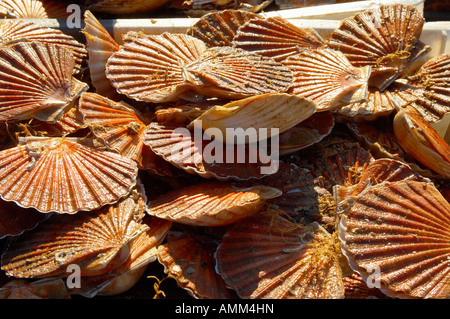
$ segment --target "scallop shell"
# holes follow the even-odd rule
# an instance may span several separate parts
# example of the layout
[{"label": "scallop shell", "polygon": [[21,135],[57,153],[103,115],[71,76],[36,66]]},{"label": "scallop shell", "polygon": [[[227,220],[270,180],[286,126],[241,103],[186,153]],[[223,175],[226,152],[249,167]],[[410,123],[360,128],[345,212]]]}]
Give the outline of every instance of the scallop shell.
[{"label": "scallop shell", "polygon": [[95,296],[106,296],[117,295],[125,292],[132,288],[139,280],[142,276],[149,264],[157,260],[158,247],[165,238],[170,228],[172,223],[162,219],[146,217],[141,222],[148,226],[148,230],[139,235],[130,245],[128,258],[120,266],[105,274],[95,276],[81,277],[80,288],[70,290],[70,294],[77,294],[91,298]]},{"label": "scallop shell", "polygon": [[155,113],[156,121],[160,123],[168,123],[174,125],[184,126],[187,125],[203,114],[206,110],[214,106],[226,104],[226,101],[217,101],[214,99],[202,102],[190,103],[191,102],[177,104],[173,106],[168,107],[164,105],[157,107]]},{"label": "scallop shell", "polygon": [[318,49],[314,50],[306,50],[298,54],[291,56],[282,63],[294,72],[294,81],[288,92],[290,93],[300,95],[310,99],[318,104],[318,110],[323,111],[334,109],[346,104],[365,100],[367,96],[368,86],[368,81],[371,71],[370,67],[357,68],[351,65],[345,55],[341,52],[329,49]]},{"label": "scallop shell", "polygon": [[9,282],[0,288],[0,299],[27,299],[25,300],[34,299],[70,299],[70,295],[66,288],[65,283],[61,278],[45,278],[34,281],[28,281],[24,279],[15,279]]},{"label": "scallop shell", "polygon": [[324,111],[320,112],[316,112],[308,118],[290,129],[280,134],[279,139],[280,156],[288,155],[312,145],[318,142],[331,133],[335,123],[333,113],[330,111]]},{"label": "scallop shell", "polygon": [[351,276],[347,276],[343,278],[345,289],[345,299],[387,299],[388,297],[381,292],[377,287],[369,288],[362,278],[358,273],[354,272]]},{"label": "scallop shell", "polygon": [[440,174],[446,178],[450,178],[450,147],[446,142],[434,129],[428,122],[424,120],[416,110],[412,106],[407,106],[399,110],[394,118],[393,126],[395,135],[401,146],[412,156],[427,167]]},{"label": "scallop shell", "polygon": [[414,102],[422,96],[423,90],[419,88],[397,82],[390,85],[388,89],[381,91],[376,88],[369,88],[367,97],[365,101],[353,103],[344,106],[334,111],[337,122],[358,122],[373,121],[379,118],[385,117],[391,114],[397,106],[401,107]]},{"label": "scallop shell", "polygon": [[57,19],[66,19],[68,16],[67,8],[65,4],[57,3],[53,1],[25,0],[2,0],[0,3],[0,16],[8,18],[19,19],[46,19],[50,18]]},{"label": "scallop shell", "polygon": [[252,19],[239,28],[236,35],[233,40],[233,47],[239,48],[265,56],[270,57],[277,61],[283,61],[288,57],[301,51],[314,49],[325,46],[325,42],[315,30],[310,28],[300,28],[294,25],[284,18],[275,16],[264,19]]},{"label": "scallop shell", "polygon": [[185,71],[186,81],[193,85],[193,89],[201,94],[212,97],[232,99],[239,99],[255,95],[269,93],[286,92],[291,85],[293,79],[291,71],[280,63],[268,57],[266,57],[237,48],[225,47],[212,47],[203,52],[196,60],[185,66]]},{"label": "scallop shell", "polygon": [[177,100],[180,94],[189,89],[185,82],[184,69],[185,66],[195,61],[206,48],[206,45],[201,41],[188,35],[180,34],[171,34],[167,32],[159,35],[150,35],[146,37],[140,37],[128,42],[121,46],[118,51],[112,54],[106,65],[106,75],[118,92],[139,101],[154,102],[167,102]]},{"label": "scallop shell", "polygon": [[54,124],[37,120],[32,120],[31,125],[35,131],[40,131],[45,132],[45,136],[59,137],[68,135],[83,129],[86,125],[83,120],[81,114],[76,106],[74,106],[63,114]]},{"label": "scallop shell", "polygon": [[[206,111],[193,122],[200,121],[203,130],[209,135],[211,130],[217,140],[230,144],[236,143],[240,144],[247,143],[254,143],[277,135],[284,132],[305,120],[316,112],[316,104],[310,100],[296,95],[291,95],[284,93],[268,93],[270,94],[257,95],[247,98],[230,102],[222,106],[216,106],[211,108]],[[216,134],[217,130],[220,130],[221,134]]]},{"label": "scallop shell", "polygon": [[27,209],[20,207],[14,203],[0,200],[0,239],[1,239],[7,236],[16,236],[22,234],[25,230],[29,230],[34,228],[41,222],[45,220],[48,216],[40,213],[32,209]]},{"label": "scallop shell", "polygon": [[121,265],[128,258],[131,244],[139,235],[148,230],[148,226],[142,223],[141,219],[145,216],[145,202],[142,197],[135,193],[117,203],[86,214],[66,215],[54,215],[45,223],[41,224],[38,228],[19,237],[17,241],[11,243],[2,257],[2,268],[8,275],[20,278],[38,278],[54,276],[69,276],[71,272],[67,272],[67,266],[75,264],[79,265],[80,276],[88,276],[104,274]]},{"label": "scallop shell", "polygon": [[166,4],[169,0],[155,0],[151,1],[143,0],[88,0],[86,4],[87,8],[88,9],[95,12],[102,12],[116,15],[120,15],[152,11],[157,9],[161,7]]},{"label": "scallop shell", "polygon": [[[143,155],[143,148],[148,147],[143,144],[143,136],[147,128],[146,127],[148,123],[142,114],[131,106],[121,102],[115,102],[99,94],[86,92],[82,94],[79,103],[79,110],[83,117],[84,122],[88,125],[96,137],[102,140],[109,148],[118,152],[123,156],[136,161],[140,167],[145,169],[148,167],[143,167],[144,162]],[[148,166],[151,167],[155,166],[155,164]]]},{"label": "scallop shell", "polygon": [[0,121],[27,119],[32,117],[43,121],[54,122],[73,104],[75,99],[84,91],[88,89],[88,85],[72,77],[74,62],[72,53],[63,47],[34,42],[28,43],[18,43],[12,46],[0,48],[0,62],[3,66],[0,72]]},{"label": "scallop shell", "polygon": [[136,183],[137,173],[137,166],[134,162],[115,153],[98,150],[90,145],[88,140],[82,140],[74,138],[20,138],[18,146],[0,152],[1,165],[0,170],[0,178],[2,182],[0,193],[3,199],[16,202],[23,207],[32,207],[42,212],[55,212],[72,214],[82,210],[91,210],[116,202],[121,198],[127,195]]},{"label": "scallop shell", "polygon": [[[205,178],[216,178],[220,180],[246,180],[254,178],[260,178],[266,175],[275,173],[278,169],[278,161],[261,151],[264,146],[257,148],[254,144],[238,145],[224,144],[217,142],[205,137],[200,128],[190,131],[186,128],[163,123],[151,122],[143,138],[144,143],[150,147],[153,152],[176,167],[181,169],[191,174],[197,174]],[[201,136],[197,133],[200,132]]]},{"label": "scallop shell", "polygon": [[277,214],[258,214],[235,224],[226,232],[216,252],[217,265],[216,270],[224,279],[228,286],[236,291],[241,298],[298,299],[306,298],[313,299],[344,298],[344,287],[342,279],[342,273],[338,260],[340,253],[336,239],[316,224],[304,227],[296,224]]},{"label": "scallop shell", "polygon": [[327,43],[331,48],[343,52],[354,66],[360,67],[368,65],[372,67],[373,71],[370,85],[376,87],[381,91],[387,88],[413,61],[427,52],[429,48],[416,52],[422,45],[419,40],[425,20],[419,11],[413,6],[402,4],[394,4],[392,5],[383,5],[358,13],[354,16],[343,20],[339,28],[334,31]]},{"label": "scallop shell", "polygon": [[275,188],[257,185],[250,187],[228,183],[218,182],[213,182],[209,183],[203,183],[171,191],[154,200],[149,203],[148,213],[153,216],[171,221],[194,226],[220,226],[229,224],[246,217],[260,210],[263,206],[266,200],[280,196],[281,192]]},{"label": "scallop shell", "polygon": [[112,99],[116,99],[119,95],[105,74],[107,61],[113,53],[119,50],[119,46],[108,32],[99,22],[93,14],[87,9],[84,14],[84,20],[85,26],[82,31],[86,39],[86,45],[88,53],[88,63],[91,81],[96,93],[103,95]]},{"label": "scallop shell", "polygon": [[214,253],[217,247],[217,243],[208,235],[186,230],[176,231],[169,231],[166,242],[158,247],[158,260],[165,267],[165,272],[175,279],[180,287],[188,291],[190,295],[195,298],[210,299],[226,299],[235,298],[233,291],[227,288],[224,281],[215,271],[216,262],[214,257]]},{"label": "scallop shell", "polygon": [[240,10],[227,9],[229,10],[225,10],[209,13],[204,15],[188,29],[186,33],[201,40],[210,47],[219,46],[232,46],[232,41],[236,34],[236,32],[243,24],[251,19],[261,19],[256,13]]},{"label": "scallop shell", "polygon": [[349,260],[351,267],[361,275],[365,282],[380,289],[388,296],[404,298],[447,298],[450,294],[448,269],[449,265],[448,252],[450,209],[450,205],[433,185],[425,182],[411,181],[402,181],[391,183],[386,182],[367,189],[356,197],[341,220],[340,238],[343,251]]},{"label": "scallop shell", "polygon": [[0,46],[5,47],[12,45],[19,42],[35,42],[46,43],[61,46],[71,51],[75,59],[74,73],[79,73],[86,57],[87,57],[87,51],[85,45],[77,41],[72,36],[68,35],[57,29],[49,28],[30,21],[17,20],[5,20],[0,23],[0,33],[1,37],[0,42]]}]

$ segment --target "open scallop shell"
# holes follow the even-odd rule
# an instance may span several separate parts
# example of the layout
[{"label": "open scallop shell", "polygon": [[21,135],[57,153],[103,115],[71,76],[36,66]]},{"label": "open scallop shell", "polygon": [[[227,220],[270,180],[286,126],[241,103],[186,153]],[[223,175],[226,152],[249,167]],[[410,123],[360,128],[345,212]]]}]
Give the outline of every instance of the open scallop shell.
[{"label": "open scallop shell", "polygon": [[20,138],[18,146],[0,152],[1,165],[0,170],[0,178],[2,182],[0,189],[0,194],[3,199],[15,202],[24,207],[33,207],[42,212],[55,212],[72,214],[82,210],[94,210],[106,204],[115,203],[121,198],[127,195],[136,183],[137,173],[137,165],[131,160],[114,153],[99,150],[90,145],[88,140],[84,140],[73,138]]},{"label": "open scallop shell", "polygon": [[148,226],[142,223],[142,219],[145,215],[145,200],[137,193],[132,193],[130,196],[117,203],[86,214],[66,215],[54,215],[39,227],[20,236],[17,241],[11,243],[2,257],[2,268],[8,275],[20,278],[31,278],[57,276],[70,276],[66,269],[70,265],[77,264],[80,268],[80,275],[83,276],[104,274],[121,265],[129,256],[131,243],[141,234],[148,230]]},{"label": "open scallop shell", "polygon": [[105,75],[107,61],[113,53],[119,50],[119,46],[108,32],[99,22],[93,14],[87,9],[84,14],[84,20],[85,26],[82,31],[86,39],[86,45],[88,53],[88,63],[91,81],[96,93],[103,95],[112,99],[117,98],[119,94],[111,84],[110,80]]},{"label": "open scallop shell", "polygon": [[275,173],[278,169],[278,160],[270,158],[273,154],[268,155],[268,144],[258,147],[253,144],[242,144],[238,145],[226,144],[212,140],[204,135],[200,127],[191,131],[184,127],[163,123],[151,122],[143,138],[144,144],[149,145],[152,151],[173,165],[191,174],[197,174],[205,178],[215,178],[221,180],[246,180],[256,178],[261,178],[266,175]]},{"label": "open scallop shell", "polygon": [[154,102],[167,102],[179,99],[179,95],[190,88],[185,85],[184,66],[194,62],[207,47],[202,41],[188,35],[182,34],[171,34],[166,32],[162,34],[135,38],[134,41],[129,41],[120,47],[118,51],[112,54],[106,65],[106,75],[118,92],[139,101]]},{"label": "open scallop shell", "polygon": [[71,51],[60,46],[34,42],[27,43],[23,42],[11,46],[0,48],[0,62],[3,66],[0,72],[0,121],[7,121],[34,118],[44,121],[55,122],[68,109],[73,105],[74,101],[80,94],[88,89],[88,85],[75,79],[72,75],[74,64],[74,59]]},{"label": "open scallop shell", "polygon": [[347,211],[342,218],[340,232],[341,246],[350,263],[350,266],[362,276],[365,282],[380,289],[389,296],[404,298],[449,298],[450,292],[448,267],[450,262],[448,258],[449,252],[450,205],[431,183],[412,181],[402,181],[391,183],[386,182],[367,189],[352,200]]},{"label": "open scallop shell", "polygon": [[66,4],[62,3],[58,3],[54,1],[26,0],[2,0],[0,3],[0,16],[8,18],[19,19],[47,19],[51,18],[56,19],[66,19],[69,15]]},{"label": "open scallop shell", "polygon": [[427,167],[440,174],[446,178],[450,178],[450,147],[446,142],[422,116],[413,107],[409,106],[399,109],[394,119],[393,125],[395,135],[401,146],[412,156]]},{"label": "open scallop shell", "polygon": [[261,55],[270,57],[277,61],[282,61],[291,55],[296,54],[301,51],[314,49],[325,46],[325,42],[315,30],[310,28],[300,28],[294,25],[287,20],[281,17],[271,17],[264,19],[251,19],[239,28],[236,35],[233,40],[233,46],[248,51],[257,53]]},{"label": "open scallop shell", "polygon": [[204,52],[193,62],[185,66],[185,71],[186,81],[193,85],[193,89],[199,93],[208,96],[220,98],[234,99],[238,99],[260,94],[282,92],[286,92],[291,85],[293,79],[291,71],[280,63],[268,57],[263,56],[237,48],[226,47],[213,47],[208,49]]},{"label": "open scallop shell", "polygon": [[40,213],[32,209],[27,209],[23,208],[12,202],[8,202],[0,199],[0,239],[1,239],[7,236],[15,236],[19,235],[25,231],[32,229],[37,226],[40,222],[44,221],[48,216]]},{"label": "open scallop shell", "polygon": [[75,40],[72,36],[68,35],[57,29],[49,28],[30,21],[18,20],[12,19],[14,20],[5,20],[0,23],[0,46],[6,47],[14,44],[18,42],[36,42],[52,44],[61,46],[71,51],[75,59],[74,73],[79,73],[87,55],[87,51],[85,45]]},{"label": "open scallop shell", "polygon": [[[82,94],[79,103],[79,110],[83,117],[84,121],[92,131],[96,137],[100,139],[110,148],[117,151],[123,156],[135,160],[142,168],[146,169],[148,167],[143,167],[143,163],[151,164],[143,160],[143,148],[148,147],[143,144],[143,136],[147,128],[148,120],[137,110],[123,102],[116,102],[96,93],[87,93]],[[149,165],[150,168],[156,165]]]},{"label": "open scallop shell", "polygon": [[[236,144],[253,143],[275,136],[284,132],[305,120],[315,113],[317,109],[316,104],[310,100],[300,96],[283,93],[268,93],[270,94],[257,95],[247,98],[230,102],[222,106],[216,106],[211,108],[206,111],[193,122],[199,121],[206,134],[214,134],[216,139],[229,144],[238,143]],[[221,134],[216,134],[217,130],[220,130]]]},{"label": "open scallop shell", "polygon": [[318,104],[318,110],[324,111],[339,107],[346,104],[365,100],[367,96],[368,86],[368,81],[371,71],[371,67],[365,67],[359,68],[352,66],[344,54],[338,51],[326,49],[307,50],[292,56],[285,60],[283,64],[293,71],[294,77],[293,85],[289,89],[289,93],[300,95],[310,99]]},{"label": "open scallop shell", "polygon": [[218,245],[217,240],[206,234],[200,234],[191,230],[182,229],[169,231],[166,242],[158,247],[158,260],[165,267],[165,272],[175,279],[180,287],[188,291],[190,295],[196,298],[223,299],[235,298],[233,291],[227,288],[225,283],[215,270],[216,261],[214,257],[214,253]]},{"label": "open scallop shell", "polygon": [[235,184],[219,182],[212,182],[210,183],[204,183],[171,191],[150,202],[148,209],[149,214],[156,217],[194,226],[221,226],[233,223],[250,215],[259,211],[267,200],[281,195],[281,191],[275,188],[261,185],[257,185],[249,187],[245,185],[241,186]]},{"label": "open scallop shell", "polygon": [[308,118],[290,129],[280,134],[279,139],[280,156],[287,155],[312,145],[320,141],[325,137],[330,134],[335,123],[334,117],[332,111],[323,111],[321,112],[316,112]]},{"label": "open scallop shell", "polygon": [[200,18],[187,30],[187,34],[199,39],[206,43],[209,47],[220,46],[232,46],[232,42],[237,30],[246,22],[252,19],[259,19],[260,17],[256,13],[240,10],[229,9],[227,10],[212,12],[206,14]]},{"label": "open scallop shell", "polygon": [[412,62],[427,52],[430,48],[424,48],[419,40],[425,20],[418,9],[410,5],[398,4],[383,5],[358,13],[354,16],[343,20],[339,28],[334,31],[326,43],[332,48],[343,52],[354,66],[359,67],[369,65],[373,68],[370,84],[382,91],[388,87]]},{"label": "open scallop shell", "polygon": [[340,252],[337,239],[315,223],[308,226],[300,226],[277,214],[263,214],[259,213],[237,223],[227,230],[216,252],[217,265],[216,270],[224,279],[228,286],[236,291],[241,298],[299,299],[306,298],[313,299],[344,298],[344,285],[342,279],[342,271],[339,264]]}]

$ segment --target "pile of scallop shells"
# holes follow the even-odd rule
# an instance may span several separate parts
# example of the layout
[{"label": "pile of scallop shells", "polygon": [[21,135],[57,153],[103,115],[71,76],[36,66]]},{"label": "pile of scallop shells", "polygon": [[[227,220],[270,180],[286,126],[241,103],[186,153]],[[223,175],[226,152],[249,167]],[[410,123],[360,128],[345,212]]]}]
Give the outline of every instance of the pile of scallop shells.
[{"label": "pile of scallop shells", "polygon": [[[119,45],[89,10],[84,12],[84,44],[58,30],[16,17],[0,21],[0,178],[1,298],[52,298],[89,297],[124,294],[138,282],[155,291],[146,271],[151,263],[160,263],[167,275],[194,298],[450,298],[450,147],[433,127],[450,111],[450,54],[429,57],[430,47],[419,39],[425,20],[414,7],[400,4],[379,6],[344,20],[326,40],[313,29],[300,28],[280,17],[267,17],[246,11],[226,10],[204,15],[183,34],[128,32]],[[243,140],[235,140],[229,128],[249,132]],[[254,145],[270,144],[277,139],[278,147],[264,152]],[[263,128],[278,128],[277,132],[269,135]],[[213,162],[205,158],[205,154],[213,155]]]}]

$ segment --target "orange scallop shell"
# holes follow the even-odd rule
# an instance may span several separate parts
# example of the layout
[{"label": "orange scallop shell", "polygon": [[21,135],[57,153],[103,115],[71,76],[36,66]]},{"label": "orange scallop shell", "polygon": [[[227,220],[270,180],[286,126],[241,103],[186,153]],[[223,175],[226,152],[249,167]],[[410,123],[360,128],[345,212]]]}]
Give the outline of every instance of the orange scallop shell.
[{"label": "orange scallop shell", "polygon": [[74,106],[67,111],[54,123],[50,123],[33,119],[30,125],[32,126],[35,131],[45,132],[46,136],[50,136],[59,137],[74,133],[86,127],[81,114],[78,109],[78,107]]},{"label": "orange scallop shell", "polygon": [[349,207],[341,219],[340,230],[341,246],[349,261],[351,267],[361,275],[367,284],[380,289],[389,296],[403,298],[448,298],[450,291],[448,267],[449,267],[449,237],[450,205],[432,183],[413,181],[401,181],[392,183],[386,182],[368,188],[356,197],[350,198]]},{"label": "orange scallop shell", "polygon": [[72,77],[74,66],[74,59],[71,51],[60,46],[35,42],[20,42],[11,46],[0,48],[0,62],[3,66],[0,72],[0,121],[7,121],[34,118],[44,121],[55,122],[67,110],[72,106],[75,100],[80,94],[88,89],[88,85]]},{"label": "orange scallop shell", "polygon": [[343,280],[345,288],[345,299],[387,299],[388,297],[382,293],[379,289],[375,287],[373,288],[369,288],[360,275],[356,271],[352,275],[344,277]]},{"label": "orange scallop shell", "polygon": [[232,42],[240,26],[251,19],[258,19],[260,16],[252,12],[240,10],[229,9],[215,12],[210,12],[202,16],[187,30],[187,34],[199,39],[206,43],[209,47],[218,46],[232,46]]},{"label": "orange scallop shell", "polygon": [[239,28],[233,40],[233,47],[239,48],[265,56],[270,57],[277,61],[282,61],[291,55],[296,54],[301,51],[314,49],[325,46],[325,43],[319,34],[314,29],[308,28],[300,28],[294,25],[284,18],[275,16],[264,19],[251,19]]},{"label": "orange scallop shell", "polygon": [[263,214],[259,213],[235,224],[228,229],[216,251],[217,271],[224,279],[228,286],[236,291],[241,298],[298,299],[338,299],[344,297],[344,285],[342,279],[342,271],[338,261],[340,253],[336,239],[315,223],[304,227],[292,222],[278,214]]},{"label": "orange scallop shell", "polygon": [[82,210],[94,210],[106,204],[115,203],[121,198],[127,195],[136,183],[138,169],[136,164],[132,161],[115,153],[99,150],[90,145],[88,140],[82,140],[74,138],[33,138],[20,138],[18,146],[1,151],[0,158],[2,164],[0,168],[0,178],[2,182],[0,189],[0,194],[3,199],[16,202],[23,207],[33,207],[42,212],[55,212],[72,214]]},{"label": "orange scallop shell", "polygon": [[212,182],[208,183],[203,183],[174,190],[163,195],[154,200],[150,201],[147,212],[153,216],[171,221],[194,226],[221,226],[233,223],[250,215],[259,211],[263,206],[267,199],[278,197],[281,193],[278,189],[261,185],[248,186],[221,182]]},{"label": "orange scallop shell", "polygon": [[87,51],[85,45],[77,41],[72,36],[68,35],[57,29],[46,27],[30,21],[18,20],[15,19],[11,20],[5,20],[0,23],[0,45],[5,47],[20,42],[36,42],[52,44],[61,46],[71,51],[75,59],[74,73],[79,73],[86,57],[87,57]]},{"label": "orange scallop shell", "polygon": [[148,230],[148,226],[142,223],[142,219],[145,215],[145,202],[142,197],[137,194],[133,194],[117,203],[86,214],[66,215],[54,215],[39,227],[24,234],[8,247],[2,258],[2,268],[8,275],[20,278],[36,278],[60,276],[65,277],[72,273],[66,269],[70,265],[79,265],[80,276],[104,274],[119,266],[128,258],[131,244],[139,235]]},{"label": "orange scallop shell", "polygon": [[164,266],[165,270],[171,277],[175,278],[179,286],[188,291],[193,298],[224,299],[235,298],[234,292],[226,287],[226,285],[222,278],[216,273],[215,268],[216,262],[214,257],[214,253],[217,247],[218,242],[206,234],[199,234],[191,230],[174,230],[169,231],[166,242],[158,247],[158,260]]},{"label": "orange scallop shell", "polygon": [[61,4],[54,1],[24,0],[2,0],[0,3],[0,16],[3,16],[7,18],[22,19],[66,19],[69,14],[67,10],[66,4],[63,3]]}]

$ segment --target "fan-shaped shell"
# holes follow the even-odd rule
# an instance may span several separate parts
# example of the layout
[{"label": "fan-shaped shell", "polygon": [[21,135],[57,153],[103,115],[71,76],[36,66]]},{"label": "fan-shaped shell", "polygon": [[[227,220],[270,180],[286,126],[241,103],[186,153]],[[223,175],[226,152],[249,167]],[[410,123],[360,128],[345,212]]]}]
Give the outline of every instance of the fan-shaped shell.
[{"label": "fan-shaped shell", "polygon": [[0,23],[0,46],[6,47],[19,42],[36,42],[52,44],[61,46],[71,51],[75,59],[74,73],[79,73],[82,66],[87,55],[86,47],[71,36],[66,34],[59,30],[46,27],[30,21],[18,20],[15,19],[11,20],[5,20]]},{"label": "fan-shaped shell", "polygon": [[238,145],[226,144],[222,144],[222,142],[212,141],[202,133],[201,128],[197,128],[190,132],[187,128],[175,126],[170,124],[162,124],[155,122],[151,122],[144,136],[144,144],[149,145],[153,152],[175,166],[191,174],[197,174],[206,178],[216,178],[220,180],[246,180],[254,178],[260,178],[266,175],[275,173],[278,169],[278,161],[270,157],[266,149],[261,151],[266,145],[261,148],[257,147],[253,144],[242,144]]},{"label": "fan-shaped shell", "polygon": [[164,102],[173,101],[179,99],[179,95],[188,89],[185,84],[184,67],[188,64],[194,62],[207,47],[202,41],[185,34],[176,34],[164,33],[159,35],[150,35],[146,37],[139,37],[120,46],[119,50],[111,55],[106,65],[106,75],[118,92],[136,100],[150,102]]},{"label": "fan-shaped shell", "polygon": [[68,17],[69,13],[67,12],[67,8],[65,4],[57,3],[54,1],[26,0],[2,0],[0,3],[0,15],[7,18],[22,19],[46,19],[50,18],[59,19],[64,19]]},{"label": "fan-shaped shell", "polygon": [[334,117],[332,111],[323,111],[321,112],[316,112],[308,118],[290,129],[280,134],[279,139],[280,156],[287,155],[312,145],[322,140],[326,136],[330,134],[335,123]]},{"label": "fan-shaped shell", "polygon": [[270,57],[277,61],[282,61],[291,55],[296,54],[301,51],[314,49],[325,46],[325,43],[319,34],[314,29],[308,28],[300,28],[294,25],[287,20],[281,17],[270,17],[265,19],[252,19],[239,28],[236,35],[233,40],[233,46],[248,51],[257,53],[261,55]]},{"label": "fan-shaped shell", "polygon": [[336,239],[316,224],[305,227],[293,223],[277,214],[262,215],[258,214],[235,224],[225,234],[216,252],[217,271],[224,279],[228,286],[236,291],[241,298],[297,299],[306,298],[315,299],[344,298],[344,286],[342,280],[342,273],[338,260],[340,254]]},{"label": "fan-shaped shell", "polygon": [[82,141],[75,138],[36,138],[20,138],[18,146],[0,152],[0,178],[2,182],[0,189],[0,194],[3,199],[15,202],[24,207],[33,207],[42,212],[75,213],[81,210],[94,210],[106,204],[115,203],[121,198],[127,195],[136,183],[137,171],[137,166],[133,161],[114,153],[99,150],[88,144],[89,140]]},{"label": "fan-shaped shell", "polygon": [[31,117],[45,121],[54,122],[73,104],[75,99],[84,91],[88,89],[88,85],[73,78],[72,73],[74,65],[73,53],[65,48],[48,44],[33,42],[27,43],[18,43],[12,46],[0,48],[0,62],[3,66],[0,72],[0,121],[5,121],[26,119]]},{"label": "fan-shaped shell", "polygon": [[96,275],[103,274],[119,266],[128,258],[130,245],[139,235],[148,230],[148,226],[140,222],[145,213],[145,202],[142,197],[137,194],[133,194],[114,205],[104,207],[96,211],[84,214],[68,215],[54,215],[38,228],[21,236],[18,240],[11,244],[2,257],[2,268],[8,275],[21,278],[30,278],[56,276],[67,276],[71,273],[66,270],[69,265],[77,264],[80,268],[80,275]]},{"label": "fan-shaped shell", "polygon": [[350,266],[362,276],[365,282],[380,289],[388,296],[406,298],[448,298],[450,291],[448,267],[449,269],[449,239],[450,205],[433,185],[425,182],[411,181],[401,181],[392,183],[383,183],[369,188],[357,196],[341,220],[340,236],[342,249],[350,262]]},{"label": "fan-shaped shell", "polygon": [[357,67],[369,65],[373,68],[372,78],[370,84],[383,91],[411,64],[413,59],[418,59],[427,50],[420,50],[421,53],[415,52],[416,48],[421,47],[418,43],[425,20],[419,11],[414,6],[403,4],[394,4],[392,5],[383,5],[358,13],[354,16],[343,20],[339,28],[334,31],[326,43],[332,48],[343,52],[352,64]]},{"label": "fan-shaped shell", "polygon": [[[255,143],[277,135],[284,132],[305,120],[315,113],[317,109],[315,103],[308,99],[295,95],[290,95],[285,93],[256,95],[248,98],[230,102],[222,106],[216,106],[209,109],[194,121],[200,121],[202,127],[206,134],[210,134],[208,129],[213,130],[212,134],[214,134],[216,139],[229,144]],[[216,134],[216,130],[220,130],[221,134]]]},{"label": "fan-shaped shell", "polygon": [[46,136],[50,136],[59,137],[68,135],[80,130],[86,126],[84,122],[81,114],[76,106],[74,106],[67,111],[54,123],[50,123],[37,120],[33,120],[31,124],[35,131],[41,131],[46,133]]},{"label": "fan-shaped shell", "polygon": [[[130,106],[122,102],[115,102],[99,94],[86,92],[82,94],[79,103],[79,110],[83,117],[84,121],[91,129],[97,138],[101,139],[108,147],[119,152],[123,156],[135,160],[143,168],[143,147],[147,147],[143,143],[142,138],[147,128],[147,121],[139,111]],[[156,165],[149,165],[151,167]]]},{"label": "fan-shaped shell", "polygon": [[206,43],[209,47],[220,46],[232,46],[232,42],[238,29],[246,22],[252,19],[261,19],[256,13],[240,10],[229,9],[220,11],[207,13],[201,17],[187,30],[187,34],[199,39]]},{"label": "fan-shaped shell", "polygon": [[220,182],[213,182],[209,183],[204,183],[171,191],[154,200],[149,203],[148,212],[150,215],[180,223],[196,226],[217,226],[229,224],[248,216],[260,210],[263,206],[266,200],[276,197],[281,196],[281,191],[275,188],[257,185],[249,187]]},{"label": "fan-shaped shell", "polygon": [[169,232],[166,242],[158,247],[158,260],[164,267],[166,272],[176,279],[178,285],[189,292],[189,294],[196,298],[227,299],[236,297],[232,291],[226,287],[225,283],[221,277],[216,273],[215,268],[216,262],[214,257],[214,253],[217,247],[217,242],[205,234],[199,234],[186,230],[174,230]]},{"label": "fan-shaped shell", "polygon": [[294,72],[294,81],[288,92],[290,93],[300,95],[310,99],[318,104],[318,110],[323,111],[332,109],[346,104],[365,100],[367,96],[368,85],[368,81],[371,71],[370,67],[357,68],[352,66],[344,54],[338,51],[327,49],[319,49],[315,50],[306,50],[298,54],[291,56],[282,63]]},{"label": "fan-shaped shell", "polygon": [[193,89],[204,95],[219,98],[238,99],[260,94],[281,92],[286,92],[291,85],[293,79],[291,71],[280,63],[268,57],[263,56],[237,48],[226,47],[213,47],[208,49],[204,52],[194,61],[185,67],[186,80],[193,85]]},{"label": "fan-shaped shell", "polygon": [[117,91],[112,86],[110,81],[105,75],[107,61],[113,53],[119,50],[119,46],[109,33],[89,10],[86,10],[84,14],[84,20],[85,26],[82,31],[86,39],[86,45],[88,53],[88,62],[90,77],[92,84],[95,88],[95,92],[115,100],[118,95]]}]

